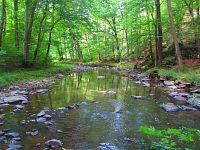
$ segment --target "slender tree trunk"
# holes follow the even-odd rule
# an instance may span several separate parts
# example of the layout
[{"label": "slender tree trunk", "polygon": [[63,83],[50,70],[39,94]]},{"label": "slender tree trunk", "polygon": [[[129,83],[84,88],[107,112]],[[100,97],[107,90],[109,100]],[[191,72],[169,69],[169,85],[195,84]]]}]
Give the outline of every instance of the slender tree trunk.
[{"label": "slender tree trunk", "polygon": [[118,53],[119,51],[120,47],[119,49],[119,44],[118,35],[116,27],[116,21],[115,17],[112,17],[113,27],[114,36],[116,44],[116,49]]},{"label": "slender tree trunk", "polygon": [[46,55],[45,62],[47,63],[50,50],[52,38],[52,32],[54,27],[55,26],[51,27],[49,34],[48,43]]},{"label": "slender tree trunk", "polygon": [[28,41],[29,35],[28,31],[29,19],[29,8],[30,2],[31,1],[27,0],[25,2],[25,12],[24,25],[25,23],[24,30],[24,50],[23,54],[24,52],[23,65],[25,66],[29,65],[28,64],[29,47],[29,39]]},{"label": "slender tree trunk", "polygon": [[129,44],[128,33],[128,29],[125,29],[125,33],[126,41],[127,55],[128,57],[130,53],[129,50]]},{"label": "slender tree trunk", "polygon": [[[200,31],[200,11],[199,7],[196,9],[197,13],[197,31],[196,32]],[[199,59],[200,57],[200,33],[198,33],[197,35],[196,44],[198,49]],[[199,3],[198,2],[198,4],[199,4]]]},{"label": "slender tree trunk", "polygon": [[25,26],[24,41],[24,57],[23,64],[26,68],[29,64],[28,60],[29,58],[29,50],[31,42],[32,28],[34,20],[35,11],[38,3],[38,0],[36,1],[35,2],[33,5],[31,12],[31,14],[29,14],[30,6],[30,2],[31,1],[27,0],[26,1],[25,5],[26,3],[25,16]]},{"label": "slender tree trunk", "polygon": [[162,32],[162,26],[161,15],[160,4],[160,0],[156,0],[156,10],[157,24],[157,30],[158,36],[157,34],[158,38],[157,36],[158,41],[157,46],[157,58],[158,56],[157,62],[158,64],[161,63],[162,59],[163,59],[162,56],[163,58],[162,53],[162,45],[163,41]]},{"label": "slender tree trunk", "polygon": [[168,15],[169,15],[170,22],[171,28],[171,32],[175,46],[176,50],[176,55],[178,63],[179,69],[181,71],[183,71],[183,65],[181,53],[177,37],[174,23],[174,18],[172,12],[171,4],[171,0],[167,0]]},{"label": "slender tree trunk", "polygon": [[48,1],[46,1],[46,5],[45,9],[43,13],[43,16],[39,24],[39,28],[37,40],[37,45],[35,49],[34,54],[33,62],[36,62],[37,55],[41,45],[42,39],[43,41],[42,32],[43,27],[44,28],[43,24],[47,15],[48,3]]},{"label": "slender tree trunk", "polygon": [[148,25],[149,39],[149,48],[150,50],[152,63],[154,63],[153,52],[152,40],[151,35],[151,28],[149,15],[149,11],[147,9],[147,17]]},{"label": "slender tree trunk", "polygon": [[18,51],[19,49],[19,32],[18,17],[18,0],[14,0],[14,21],[15,35],[15,46]]},{"label": "slender tree trunk", "polygon": [[0,51],[2,48],[2,43],[3,35],[3,31],[5,23],[5,0],[2,0],[2,5],[1,14],[0,27]]}]

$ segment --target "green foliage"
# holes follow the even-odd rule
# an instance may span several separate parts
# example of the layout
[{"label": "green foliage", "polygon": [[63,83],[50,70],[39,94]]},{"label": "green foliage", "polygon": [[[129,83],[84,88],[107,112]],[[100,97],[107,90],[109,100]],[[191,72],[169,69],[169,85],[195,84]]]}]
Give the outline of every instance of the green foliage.
[{"label": "green foliage", "polygon": [[152,137],[153,141],[151,143],[151,148],[154,149],[167,149],[171,150],[182,149],[192,149],[194,145],[193,144],[200,141],[200,130],[191,128],[183,127],[177,129],[171,128],[169,128],[161,130],[155,129],[156,128],[149,126],[151,127],[145,126],[141,126],[138,130],[148,136]]}]

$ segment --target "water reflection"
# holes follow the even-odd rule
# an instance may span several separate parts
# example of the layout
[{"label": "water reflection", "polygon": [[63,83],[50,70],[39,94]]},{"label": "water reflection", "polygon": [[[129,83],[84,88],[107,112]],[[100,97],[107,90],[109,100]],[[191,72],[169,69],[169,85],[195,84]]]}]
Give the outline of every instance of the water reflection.
[{"label": "water reflection", "polygon": [[[100,70],[90,71],[83,73],[76,73],[69,76],[58,82],[57,85],[50,88],[50,92],[46,94],[33,95],[29,98],[31,102],[23,112],[11,115],[7,109],[6,118],[6,127],[14,131],[19,132],[22,137],[22,144],[25,149],[34,149],[33,145],[37,143],[41,143],[41,150],[45,147],[44,143],[47,139],[56,138],[63,141],[65,146],[63,147],[70,149],[96,149],[101,142],[108,142],[116,146],[120,149],[138,149],[138,147],[135,143],[124,144],[124,137],[130,137],[138,139],[142,136],[138,131],[138,128],[142,125],[152,125],[158,128],[185,126],[199,128],[200,119],[198,114],[186,112],[168,113],[159,108],[159,104],[167,100],[164,93],[160,89],[153,87],[143,87],[126,78],[123,77],[118,73],[106,70]],[[47,129],[45,125],[39,125],[36,123],[30,123],[22,128],[19,124],[21,120],[25,119],[26,120],[31,114],[40,112],[44,107],[48,107],[53,111],[52,118],[54,125]],[[57,109],[68,105],[72,105],[81,102],[88,102],[88,105],[82,106],[78,109],[67,112],[63,112]],[[25,136],[25,132],[33,128],[37,128],[41,132],[37,138]],[[141,101],[132,99],[130,95],[138,95],[145,96],[143,95],[155,94],[155,96],[151,96],[146,100]],[[105,91],[107,90],[117,91],[117,94],[102,94],[101,91]],[[56,130],[62,130],[64,133],[57,133]],[[98,79],[97,76],[105,76],[105,78]]]}]

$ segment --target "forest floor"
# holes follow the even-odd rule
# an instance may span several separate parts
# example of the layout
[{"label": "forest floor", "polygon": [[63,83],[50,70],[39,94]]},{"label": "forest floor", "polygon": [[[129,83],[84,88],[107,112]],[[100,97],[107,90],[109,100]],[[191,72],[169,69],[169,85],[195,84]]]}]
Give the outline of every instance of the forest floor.
[{"label": "forest floor", "polygon": [[0,71],[0,88],[11,85],[15,84],[24,83],[30,81],[38,80],[42,79],[46,77],[50,77],[54,75],[55,74],[60,73],[64,73],[73,69],[74,69],[74,66],[72,65],[60,64],[56,64],[54,65],[46,67],[32,68],[23,69],[25,68],[20,68],[12,70]]}]

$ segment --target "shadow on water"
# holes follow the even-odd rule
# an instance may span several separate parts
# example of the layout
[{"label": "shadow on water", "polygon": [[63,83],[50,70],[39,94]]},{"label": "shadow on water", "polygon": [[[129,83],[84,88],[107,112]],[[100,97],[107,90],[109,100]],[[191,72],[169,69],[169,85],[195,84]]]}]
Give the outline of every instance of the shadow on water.
[{"label": "shadow on water", "polygon": [[[99,69],[82,73],[75,73],[59,81],[55,86],[51,87],[49,92],[45,94],[34,95],[30,96],[30,103],[23,112],[15,114],[10,114],[8,109],[7,111],[5,122],[5,127],[17,132],[19,132],[22,137],[21,143],[25,149],[43,149],[45,141],[53,138],[61,140],[64,144],[64,147],[68,149],[97,149],[100,143],[110,143],[116,146],[116,149],[142,149],[142,147],[136,143],[142,136],[142,134],[138,132],[138,128],[143,125],[151,125],[157,128],[161,128],[185,126],[190,127],[199,128],[200,119],[198,114],[190,112],[184,112],[180,111],[176,113],[168,113],[158,107],[162,102],[169,101],[165,95],[160,89],[153,87],[144,87],[136,84],[127,78],[123,78],[120,74],[112,71]],[[48,127],[30,121],[34,120],[34,116],[30,117],[32,114],[36,114],[41,111],[44,107],[49,107],[52,112],[52,117],[53,125]],[[68,105],[72,105],[86,101],[80,108],[64,112],[61,108]],[[40,133],[36,136],[26,136],[26,131],[29,131],[34,128],[38,129]],[[131,98],[131,95],[148,96],[147,100],[138,100]],[[124,140],[127,137],[136,139],[135,142],[128,142]],[[21,120],[28,120],[28,125],[20,125]],[[36,148],[32,147],[37,143],[41,143],[41,146]],[[116,93],[105,93],[105,91],[115,91]],[[62,133],[58,133],[57,130],[62,130]],[[96,78],[99,76],[106,76],[101,78]],[[154,96],[150,96],[150,94],[154,94]]]}]

